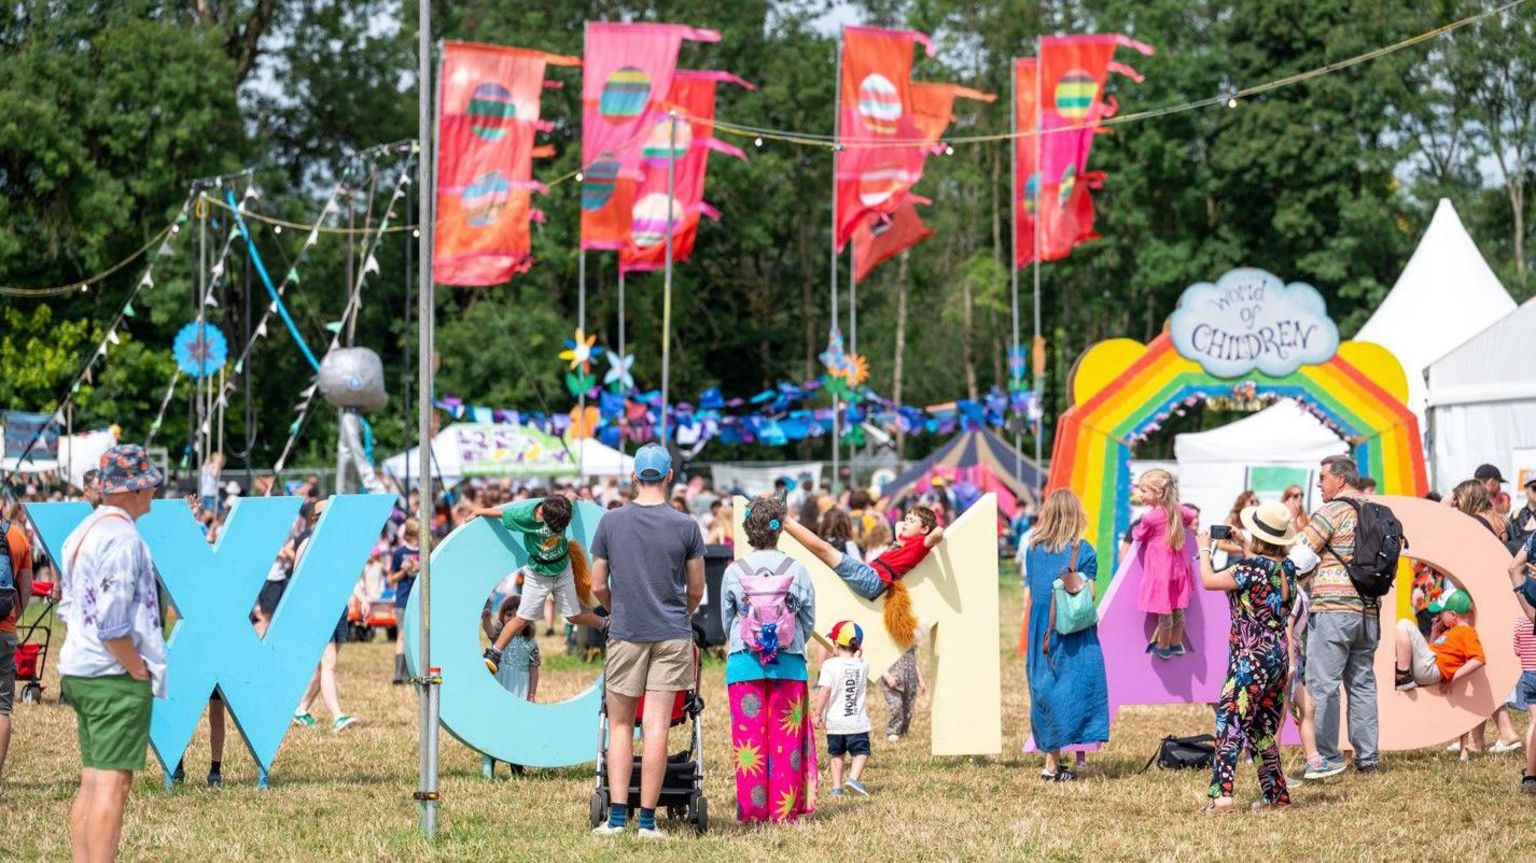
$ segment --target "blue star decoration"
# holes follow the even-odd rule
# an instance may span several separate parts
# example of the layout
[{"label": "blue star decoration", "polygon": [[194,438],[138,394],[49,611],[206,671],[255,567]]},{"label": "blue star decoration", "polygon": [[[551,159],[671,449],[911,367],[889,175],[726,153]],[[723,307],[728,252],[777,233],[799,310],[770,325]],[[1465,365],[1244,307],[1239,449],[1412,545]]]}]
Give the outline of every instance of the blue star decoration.
[{"label": "blue star decoration", "polygon": [[215,373],[227,360],[228,351],[226,339],[218,327],[205,321],[194,321],[186,324],[178,332],[173,343],[173,354],[178,366],[183,373],[195,378],[201,378]]},{"label": "blue star decoration", "polygon": [[634,361],[634,354],[621,355],[614,351],[610,351],[606,354],[610,367],[605,374],[603,381],[613,392],[620,393],[632,391],[634,387],[634,380],[632,376],[632,368]]}]

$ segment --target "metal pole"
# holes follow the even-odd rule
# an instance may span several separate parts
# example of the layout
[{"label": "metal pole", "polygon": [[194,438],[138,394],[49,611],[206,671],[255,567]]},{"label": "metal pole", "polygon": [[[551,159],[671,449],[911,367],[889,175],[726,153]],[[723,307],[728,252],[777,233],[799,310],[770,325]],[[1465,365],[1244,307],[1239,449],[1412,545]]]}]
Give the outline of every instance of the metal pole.
[{"label": "metal pole", "polygon": [[[626,355],[625,287],[625,274],[621,260],[618,272],[618,345],[619,359],[622,364]],[[627,415],[621,415],[620,422],[621,433],[620,437],[621,469],[622,467],[622,457],[625,453],[627,441]],[[627,400],[629,394],[629,389],[624,383],[621,375],[620,385],[621,395]]]},{"label": "metal pole", "polygon": [[[850,273],[848,282],[849,330],[848,353],[853,355],[858,353],[857,346],[858,321],[857,312],[857,284],[855,251],[851,243],[849,249]],[[857,455],[854,440],[851,436],[848,445],[848,468],[850,472],[850,480],[848,485],[851,486],[854,478],[855,467],[854,463]]]},{"label": "metal pole", "polygon": [[433,198],[437,165],[437,149],[434,145],[434,77],[431,61],[431,1],[419,2],[418,39],[418,78],[419,82],[418,137],[420,148],[417,183],[420,230],[418,263],[418,443],[420,488],[418,520],[421,526],[419,582],[419,656],[417,685],[419,708],[418,734],[420,783],[415,797],[420,803],[419,824],[422,835],[429,840],[436,837],[438,808],[438,702],[439,670],[431,665],[430,607],[431,603],[432,488],[428,479],[431,475],[431,404],[434,380],[434,287],[431,268],[434,219]]},{"label": "metal pole", "polygon": [[[1022,360],[1023,352],[1020,342],[1020,322],[1019,289],[1017,266],[1018,238],[1018,172],[1017,157],[1018,143],[1015,138],[1009,138],[1010,166],[1010,242],[1011,250],[1009,263],[1011,298],[1012,351]],[[1022,453],[1022,433],[1026,418],[1022,416],[1016,418],[1014,426],[1015,472],[1015,484],[1022,484],[1022,467],[1019,457]],[[1017,131],[1017,60],[1010,70],[1010,117],[1009,132]],[[1020,368],[1020,380],[1023,372]]]},{"label": "metal pole", "polygon": [[1041,406],[1042,416],[1035,428],[1034,437],[1035,459],[1037,468],[1043,461],[1043,391],[1044,377],[1042,364],[1034,362],[1034,346],[1041,340],[1041,276],[1042,202],[1043,174],[1041,162],[1042,136],[1041,120],[1043,67],[1042,42],[1037,36],[1034,117],[1032,121],[1034,129],[1034,158],[1037,175],[1035,198],[1033,273],[1033,327],[1034,335],[1031,351],[1034,393]]},{"label": "metal pole", "polygon": [[[578,255],[578,328],[584,339],[586,322],[585,313],[586,298],[585,249],[580,249]],[[580,422],[585,423],[586,392],[584,389],[578,396],[578,415]],[[585,445],[578,440],[578,453],[585,453]],[[585,478],[585,467],[581,465],[582,477]]]},{"label": "metal pole", "polygon": [[668,444],[668,424],[670,352],[671,293],[673,265],[673,233],[676,148],[676,126],[677,112],[671,109],[668,114],[669,130],[669,144],[667,164],[667,197],[662,343],[662,380],[661,391],[660,442],[664,447]]},{"label": "metal pole", "polygon": [[[402,380],[402,394],[403,428],[409,429],[411,416],[411,357],[408,349],[408,336],[412,328],[411,317],[412,293],[415,264],[413,252],[417,244],[408,238],[404,249],[405,263],[404,281],[405,285],[404,326],[401,345],[403,369]],[[404,482],[401,490],[403,499],[408,501],[408,494],[412,471],[410,459],[406,457]],[[405,224],[415,224],[413,210],[414,202],[408,194],[405,198]],[[420,237],[422,233],[421,226],[415,228],[416,237]],[[418,164],[423,157],[418,151],[417,158]]]},{"label": "metal pole", "polygon": [[[838,206],[838,155],[842,145],[837,142],[840,135],[841,90],[842,81],[841,68],[841,51],[842,45],[840,32],[836,51],[834,85],[834,142],[832,154],[831,209],[831,229],[829,237],[831,251],[829,276],[830,290],[830,326],[836,329],[838,322],[838,254],[837,250]],[[840,447],[841,399],[834,395],[832,430],[832,476],[828,488],[835,492],[840,472]]]}]

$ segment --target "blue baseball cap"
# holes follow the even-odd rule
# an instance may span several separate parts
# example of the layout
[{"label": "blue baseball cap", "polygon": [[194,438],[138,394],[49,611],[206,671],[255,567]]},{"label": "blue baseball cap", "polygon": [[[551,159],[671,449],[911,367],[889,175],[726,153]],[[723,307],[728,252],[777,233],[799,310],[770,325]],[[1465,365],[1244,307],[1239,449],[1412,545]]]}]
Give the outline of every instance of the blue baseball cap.
[{"label": "blue baseball cap", "polygon": [[661,481],[672,471],[672,465],[670,455],[666,448],[656,444],[648,444],[640,449],[637,453],[634,460],[635,473],[639,479],[649,482]]}]

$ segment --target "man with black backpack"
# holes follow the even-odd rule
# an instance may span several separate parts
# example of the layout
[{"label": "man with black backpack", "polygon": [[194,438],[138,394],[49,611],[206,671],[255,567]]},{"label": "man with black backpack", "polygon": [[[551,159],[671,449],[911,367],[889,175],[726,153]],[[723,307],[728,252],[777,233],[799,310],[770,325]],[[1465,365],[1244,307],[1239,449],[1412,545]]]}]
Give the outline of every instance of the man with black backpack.
[{"label": "man with black backpack", "polygon": [[19,505],[9,505],[0,509],[9,512],[0,516],[0,773],[3,773],[11,734],[11,717],[15,694],[16,672],[15,659],[18,647],[17,621],[24,610],[31,593],[32,573],[32,559],[30,545],[25,532],[18,522],[21,511]]},{"label": "man with black backpack", "polygon": [[1323,459],[1317,483],[1325,504],[1312,516],[1304,532],[1305,543],[1321,558],[1311,582],[1305,646],[1305,685],[1315,704],[1318,762],[1309,762],[1303,776],[1309,781],[1340,774],[1346,768],[1338,746],[1341,683],[1348,708],[1348,736],[1355,753],[1355,767],[1362,773],[1377,769],[1379,731],[1374,657],[1380,638],[1380,599],[1392,586],[1402,542],[1402,527],[1385,506],[1366,501],[1359,491],[1360,476],[1354,460],[1342,455]]}]

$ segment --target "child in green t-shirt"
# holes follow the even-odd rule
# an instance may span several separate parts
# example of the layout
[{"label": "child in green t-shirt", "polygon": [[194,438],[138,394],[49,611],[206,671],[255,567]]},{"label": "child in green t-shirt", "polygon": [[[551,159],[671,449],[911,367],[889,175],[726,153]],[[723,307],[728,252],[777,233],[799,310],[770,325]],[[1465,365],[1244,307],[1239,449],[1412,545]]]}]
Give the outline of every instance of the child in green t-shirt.
[{"label": "child in green t-shirt", "polygon": [[517,613],[501,630],[494,644],[484,652],[485,664],[494,675],[498,670],[503,650],[523,628],[541,617],[546,598],[554,596],[558,612],[570,623],[602,628],[606,619],[583,607],[583,593],[590,603],[590,584],[585,553],[580,544],[568,541],[563,534],[572,519],[572,502],[562,495],[552,494],[542,499],[531,499],[494,508],[481,508],[474,511],[474,517],[499,518],[505,528],[521,536],[529,561],[522,569],[524,584]]}]

